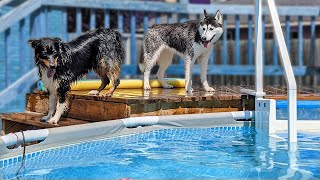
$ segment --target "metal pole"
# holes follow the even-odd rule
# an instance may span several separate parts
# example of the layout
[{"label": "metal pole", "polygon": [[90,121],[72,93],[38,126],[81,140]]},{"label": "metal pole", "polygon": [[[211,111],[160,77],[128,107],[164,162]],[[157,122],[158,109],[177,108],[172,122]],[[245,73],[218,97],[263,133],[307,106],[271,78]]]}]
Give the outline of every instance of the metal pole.
[{"label": "metal pole", "polygon": [[278,45],[279,50],[281,59],[281,62],[284,68],[287,85],[288,107],[288,136],[289,142],[297,142],[297,130],[296,126],[297,116],[297,87],[296,82],[291,64],[287,48],[283,34],[279,18],[275,4],[274,0],[267,0],[271,17],[273,23],[274,29],[274,31]]},{"label": "metal pole", "polygon": [[255,73],[255,83],[256,95],[256,99],[262,99],[265,94],[263,91],[263,58],[262,39],[262,0],[256,0],[256,7],[255,16],[256,21],[255,28],[256,37],[255,44],[256,48],[255,61],[256,59],[255,68],[256,72]]}]

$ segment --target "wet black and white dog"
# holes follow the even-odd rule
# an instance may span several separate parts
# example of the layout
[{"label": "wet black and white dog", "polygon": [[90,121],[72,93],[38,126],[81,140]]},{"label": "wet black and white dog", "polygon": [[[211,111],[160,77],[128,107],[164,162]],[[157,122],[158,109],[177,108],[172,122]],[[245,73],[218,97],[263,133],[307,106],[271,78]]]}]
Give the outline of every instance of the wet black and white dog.
[{"label": "wet black and white dog", "polygon": [[218,10],[214,17],[209,16],[204,9],[204,18],[200,21],[189,21],[184,23],[166,24],[155,25],[149,28],[144,40],[142,48],[143,53],[144,73],[144,89],[147,90],[151,89],[149,83],[150,72],[153,66],[158,62],[159,68],[157,75],[158,78],[164,88],[171,88],[173,87],[164,81],[164,74],[167,67],[171,64],[174,53],[176,53],[185,59],[185,76],[186,84],[185,89],[189,92],[193,92],[191,79],[192,77],[192,67],[196,59],[199,59],[201,66],[201,83],[206,91],[214,91],[214,89],[208,85],[207,78],[207,71],[208,61],[211,49],[214,43],[219,39],[223,32],[222,23],[223,25],[223,18],[220,12]]},{"label": "wet black and white dog", "polygon": [[111,81],[113,85],[106,95],[110,97],[121,81],[119,79],[120,73],[120,66],[125,57],[125,52],[120,33],[113,30],[100,28],[96,30],[90,31],[67,43],[62,42],[59,38],[45,38],[30,40],[28,41],[34,50],[35,54],[35,62],[39,69],[39,75],[44,85],[50,93],[49,99],[49,110],[48,115],[43,117],[41,121],[57,124],[61,116],[68,108],[68,93],[70,90],[70,85],[81,78],[91,70],[94,70],[101,78],[102,82],[98,90],[89,91],[89,94],[94,95],[98,95]]}]

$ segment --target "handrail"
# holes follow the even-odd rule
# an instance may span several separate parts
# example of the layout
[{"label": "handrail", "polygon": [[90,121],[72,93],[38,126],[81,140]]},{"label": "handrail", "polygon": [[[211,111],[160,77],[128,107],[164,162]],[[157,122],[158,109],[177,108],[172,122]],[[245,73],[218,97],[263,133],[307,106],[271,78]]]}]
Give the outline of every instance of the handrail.
[{"label": "handrail", "polygon": [[270,13],[273,25],[274,25],[274,33],[275,33],[279,51],[280,51],[280,54],[282,65],[285,71],[285,75],[286,79],[288,92],[287,91],[288,101],[288,131],[289,135],[288,136],[289,142],[297,142],[297,130],[296,126],[297,116],[297,87],[295,78],[291,64],[289,54],[286,45],[281,26],[279,18],[274,0],[267,0]]},{"label": "handrail", "polygon": [[1,26],[0,27],[0,33],[12,26],[14,24],[18,22],[22,19],[36,10],[41,7],[42,3],[42,1],[40,0],[29,0],[16,7],[4,15],[0,17]]},{"label": "handrail", "polygon": [[12,2],[13,1],[15,0],[3,0],[1,1],[0,2],[0,8],[1,8],[6,5]]},{"label": "handrail", "polygon": [[21,95],[20,94],[25,92],[30,87],[39,79],[38,74],[38,68],[33,68],[33,69],[24,75],[12,84],[2,91],[0,93],[0,109],[4,107],[5,107],[5,105],[9,103],[13,100],[14,100],[17,95]]}]

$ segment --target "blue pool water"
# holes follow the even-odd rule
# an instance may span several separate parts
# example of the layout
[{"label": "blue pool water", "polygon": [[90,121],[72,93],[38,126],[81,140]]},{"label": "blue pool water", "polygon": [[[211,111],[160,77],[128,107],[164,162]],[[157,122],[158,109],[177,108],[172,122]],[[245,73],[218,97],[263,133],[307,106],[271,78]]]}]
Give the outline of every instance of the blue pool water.
[{"label": "blue pool water", "polygon": [[[298,134],[298,150],[292,154],[288,150],[288,145],[286,141],[269,138],[258,139],[253,129],[248,128],[222,127],[218,128],[167,129],[159,130],[133,135],[93,141],[66,147],[44,151],[31,155],[27,158],[25,167],[19,176],[22,179],[119,179],[123,178],[138,179],[183,179],[187,178],[198,179],[204,178],[233,179],[248,178],[275,179],[280,178],[303,179],[320,179],[320,134]],[[14,179],[20,163],[5,164],[2,163],[0,179]]]},{"label": "blue pool water", "polygon": [[[318,100],[300,100],[298,101],[297,102],[297,116],[298,120],[320,120],[320,101]],[[288,101],[286,100],[277,100],[276,103],[276,116],[278,120],[283,120],[288,119],[288,110],[287,112]]]}]

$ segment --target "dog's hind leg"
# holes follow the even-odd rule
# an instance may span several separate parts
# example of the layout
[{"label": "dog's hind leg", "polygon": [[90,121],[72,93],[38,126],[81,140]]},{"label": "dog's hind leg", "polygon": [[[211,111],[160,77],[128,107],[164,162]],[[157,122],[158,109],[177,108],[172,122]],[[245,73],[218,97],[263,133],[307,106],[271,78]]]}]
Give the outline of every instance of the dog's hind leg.
[{"label": "dog's hind leg", "polygon": [[163,49],[163,47],[159,47],[158,50],[144,54],[145,65],[144,78],[144,90],[150,90],[151,88],[149,83],[149,79],[151,70],[156,63],[159,58],[160,55]]},{"label": "dog's hind leg", "polygon": [[166,70],[171,63],[172,63],[172,59],[174,54],[174,52],[168,49],[164,49],[166,50],[163,50],[158,60],[159,69],[157,73],[158,80],[159,80],[163,87],[163,88],[167,88],[169,89],[173,88],[173,86],[166,83],[164,79],[164,75]]},{"label": "dog's hind leg", "polygon": [[100,76],[101,78],[101,84],[99,88],[97,89],[99,90],[92,90],[87,94],[92,95],[99,95],[99,94],[110,82],[110,81],[107,75],[105,74]]},{"label": "dog's hind leg", "polygon": [[106,94],[106,96],[111,97],[113,93],[120,83],[120,69],[121,68],[117,67],[115,69],[108,73],[108,76],[112,83],[112,87],[110,88]]}]

